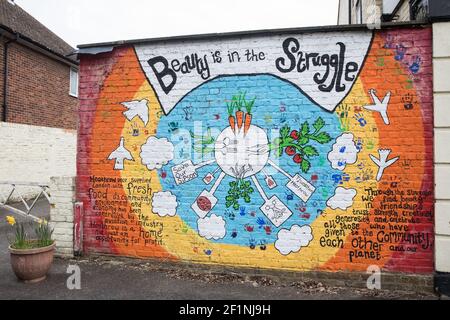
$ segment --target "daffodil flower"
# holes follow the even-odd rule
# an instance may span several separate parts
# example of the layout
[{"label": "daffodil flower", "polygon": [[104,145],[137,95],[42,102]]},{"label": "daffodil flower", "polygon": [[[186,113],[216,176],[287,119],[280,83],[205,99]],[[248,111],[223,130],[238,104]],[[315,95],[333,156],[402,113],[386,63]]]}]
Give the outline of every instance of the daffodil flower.
[{"label": "daffodil flower", "polygon": [[8,223],[12,226],[14,226],[16,223],[16,221],[14,217],[12,216],[6,216],[6,219]]}]

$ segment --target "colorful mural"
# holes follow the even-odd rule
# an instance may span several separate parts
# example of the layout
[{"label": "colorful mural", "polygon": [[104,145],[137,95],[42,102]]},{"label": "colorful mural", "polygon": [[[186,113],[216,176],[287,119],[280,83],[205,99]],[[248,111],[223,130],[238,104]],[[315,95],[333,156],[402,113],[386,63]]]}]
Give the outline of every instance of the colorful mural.
[{"label": "colorful mural", "polygon": [[123,255],[251,267],[296,270],[364,271],[373,264],[390,271],[424,273],[433,272],[433,189],[431,32],[429,28],[405,28],[371,32],[365,31],[335,32],[203,40],[125,45],[97,55],[81,55],[79,152],[78,157],[78,197],[85,207],[84,246],[86,251]]}]

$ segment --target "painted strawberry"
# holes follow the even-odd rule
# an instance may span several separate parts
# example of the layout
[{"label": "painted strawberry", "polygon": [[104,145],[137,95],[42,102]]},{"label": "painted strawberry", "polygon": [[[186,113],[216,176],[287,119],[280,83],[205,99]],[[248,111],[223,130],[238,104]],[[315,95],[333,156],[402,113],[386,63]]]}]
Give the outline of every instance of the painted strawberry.
[{"label": "painted strawberry", "polygon": [[290,134],[290,137],[294,139],[294,140],[298,140],[299,136],[298,132],[297,130],[293,130]]},{"label": "painted strawberry", "polygon": [[293,159],[294,162],[298,164],[302,162],[303,160],[302,156],[300,154],[296,154]]},{"label": "painted strawberry", "polygon": [[292,156],[294,155],[296,151],[295,150],[293,147],[289,146],[287,147],[286,147],[285,151],[287,155]]}]

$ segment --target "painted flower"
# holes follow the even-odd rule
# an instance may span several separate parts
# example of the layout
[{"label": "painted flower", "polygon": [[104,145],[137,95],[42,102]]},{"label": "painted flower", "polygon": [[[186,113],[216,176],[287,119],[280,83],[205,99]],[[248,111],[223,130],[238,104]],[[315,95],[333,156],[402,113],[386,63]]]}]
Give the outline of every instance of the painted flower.
[{"label": "painted flower", "polygon": [[16,223],[16,221],[14,217],[12,216],[6,216],[6,219],[9,225],[10,224],[12,226],[14,226]]}]

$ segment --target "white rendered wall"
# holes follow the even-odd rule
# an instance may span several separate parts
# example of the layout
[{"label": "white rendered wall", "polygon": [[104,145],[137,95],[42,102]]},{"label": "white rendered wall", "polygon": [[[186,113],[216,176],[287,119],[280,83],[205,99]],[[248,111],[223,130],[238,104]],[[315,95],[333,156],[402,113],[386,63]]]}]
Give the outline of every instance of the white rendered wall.
[{"label": "white rendered wall", "polygon": [[[76,131],[63,129],[33,126],[20,124],[0,122],[0,197],[8,194],[11,188],[3,185],[1,183],[6,181],[27,183],[31,182],[38,183],[50,183],[50,177],[59,176],[76,176]],[[35,187],[18,187],[18,189],[24,196],[29,197],[34,195],[40,190]]]},{"label": "white rendered wall", "polygon": [[434,90],[435,154],[436,199],[435,216],[435,230],[436,234],[435,241],[435,254],[436,271],[445,272],[450,272],[450,43],[447,38],[450,33],[450,22],[433,24],[433,42]]}]

